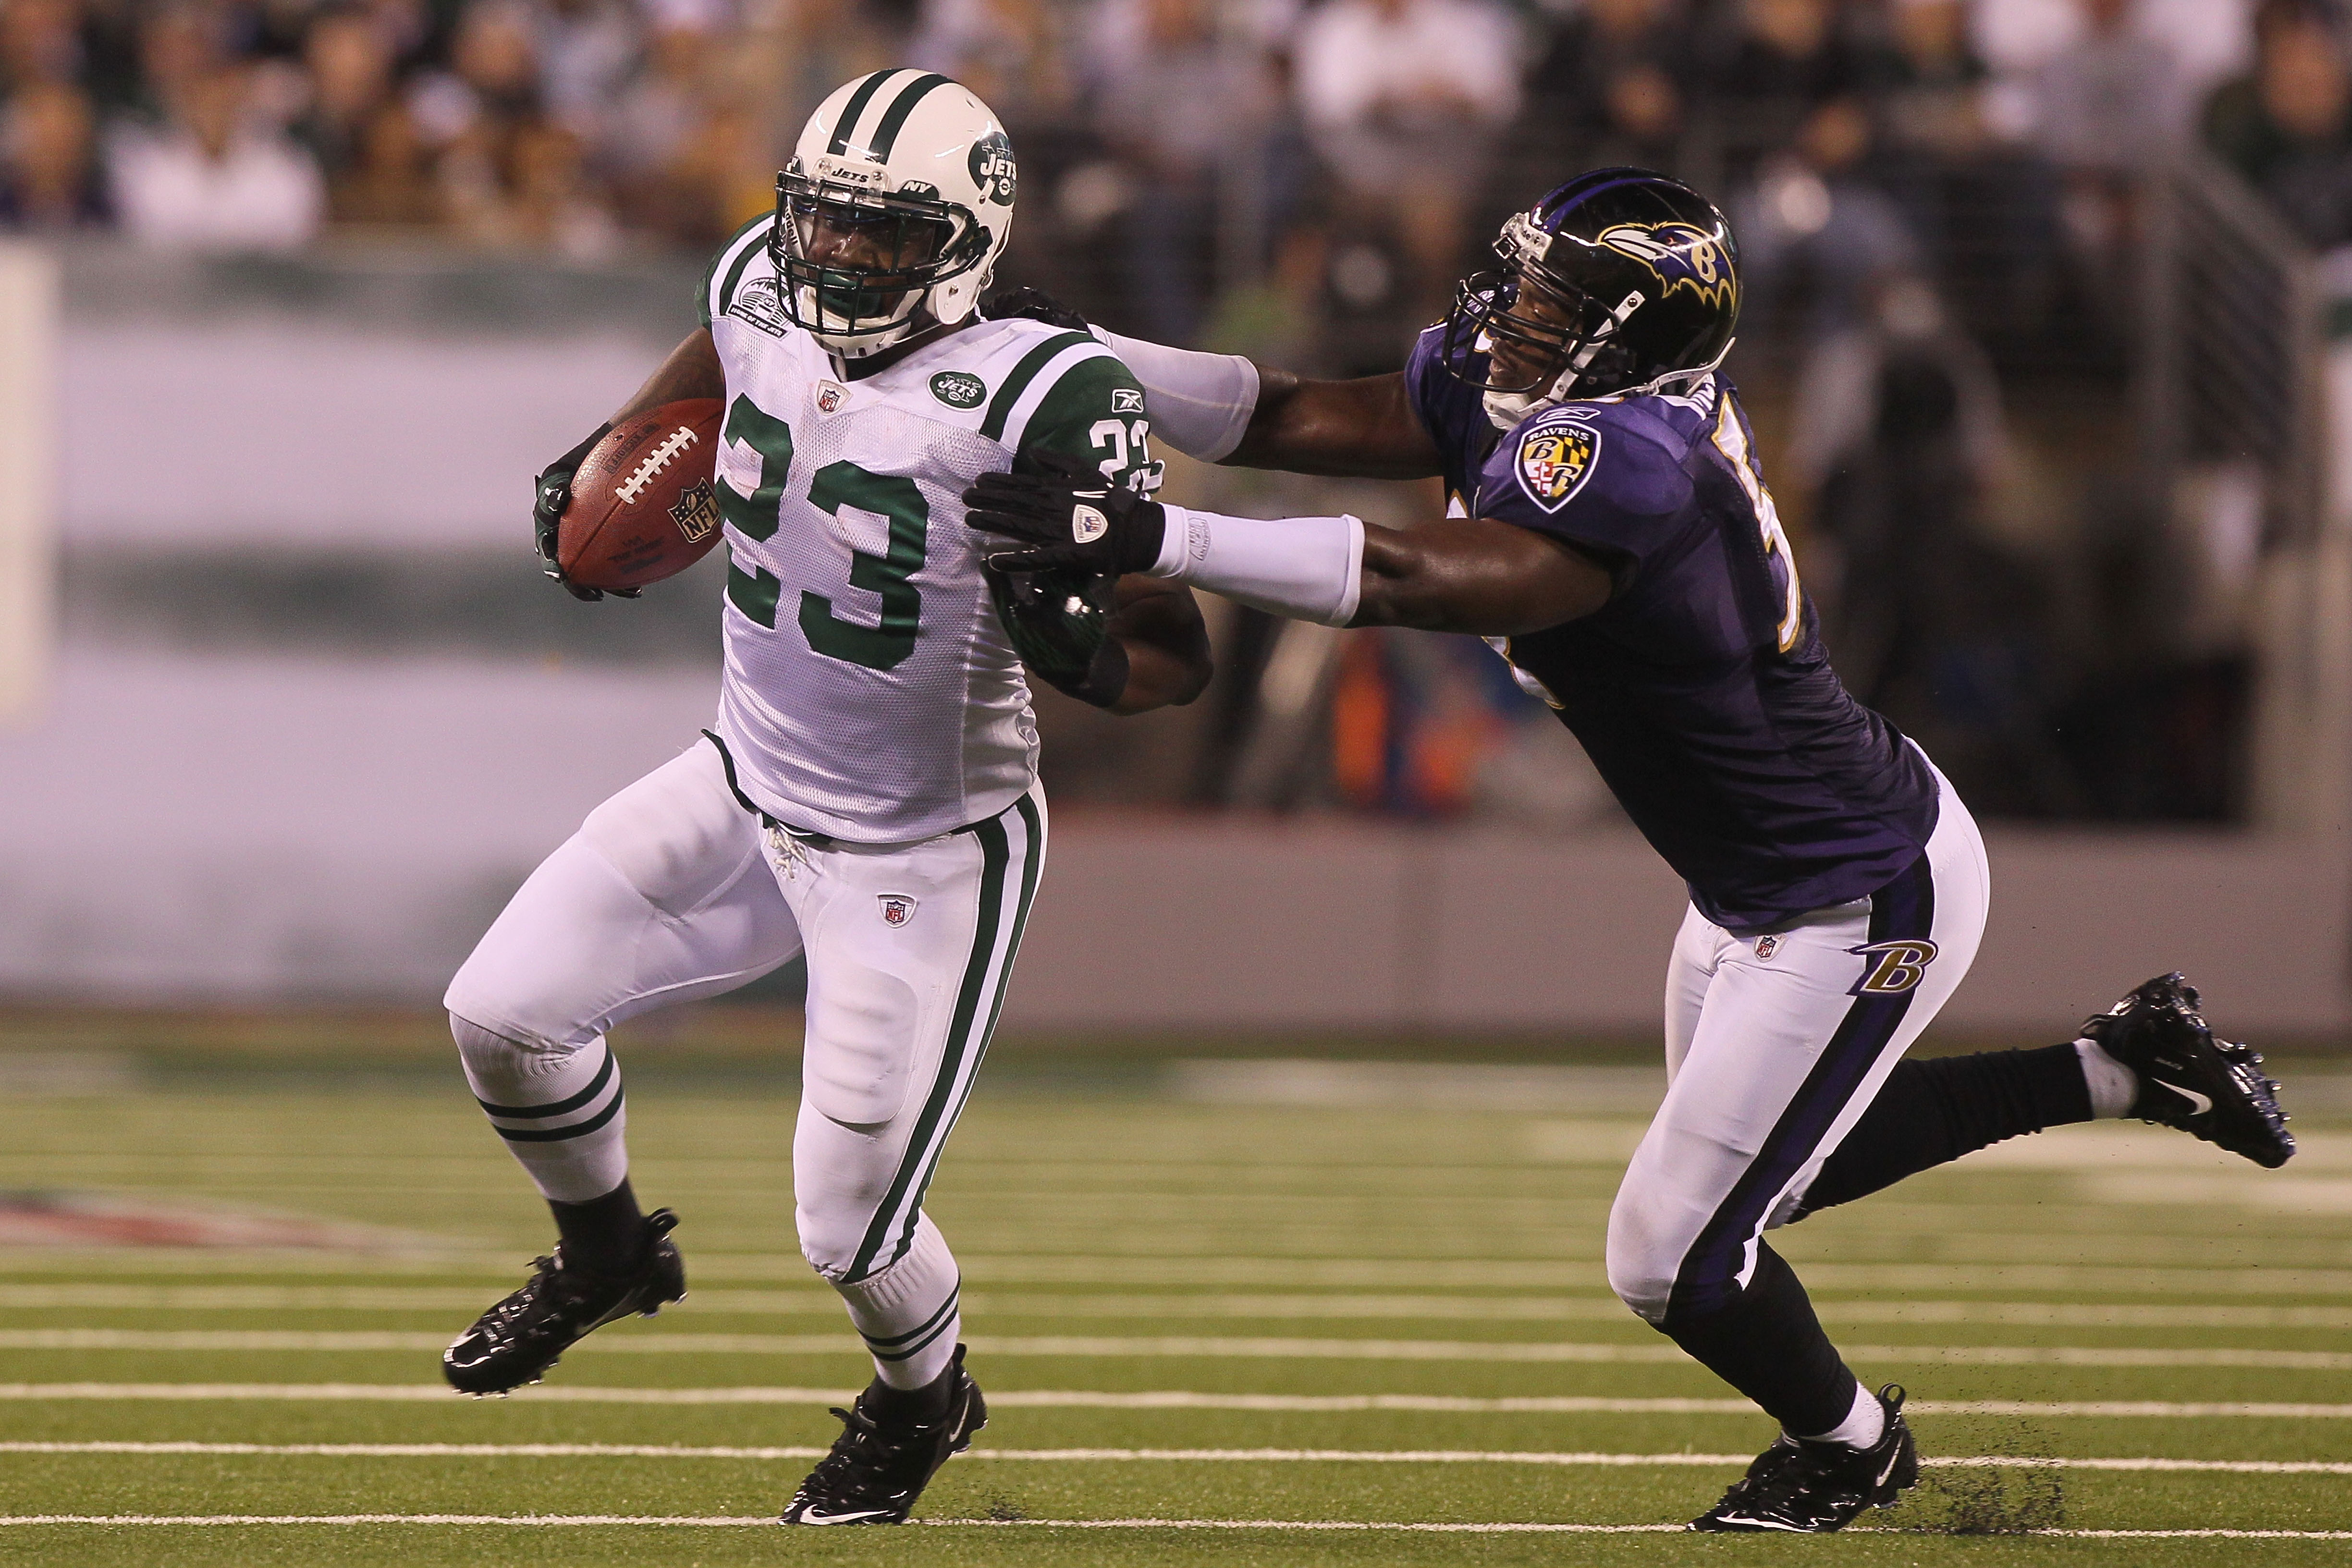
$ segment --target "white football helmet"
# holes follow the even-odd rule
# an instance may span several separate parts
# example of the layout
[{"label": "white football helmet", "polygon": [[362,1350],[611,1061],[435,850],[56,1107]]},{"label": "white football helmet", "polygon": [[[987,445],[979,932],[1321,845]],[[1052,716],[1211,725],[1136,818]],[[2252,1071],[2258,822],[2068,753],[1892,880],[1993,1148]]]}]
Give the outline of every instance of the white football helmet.
[{"label": "white football helmet", "polygon": [[777,217],[771,239],[787,316],[845,360],[871,355],[935,323],[950,325],[971,315],[1009,236],[1017,176],[1010,142],[996,116],[972,93],[942,75],[903,68],[873,73],[839,87],[812,115],[777,185]]}]

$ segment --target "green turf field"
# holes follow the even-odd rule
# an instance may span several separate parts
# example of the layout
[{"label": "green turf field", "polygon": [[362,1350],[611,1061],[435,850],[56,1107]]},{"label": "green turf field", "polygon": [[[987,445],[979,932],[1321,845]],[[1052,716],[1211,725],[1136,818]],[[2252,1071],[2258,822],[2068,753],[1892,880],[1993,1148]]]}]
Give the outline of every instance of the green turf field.
[{"label": "green turf field", "polygon": [[0,1189],[131,1193],[350,1221],[424,1237],[415,1252],[0,1247],[0,1560],[51,1564],[163,1563],[2346,1563],[2352,1552],[2352,1100],[2315,1093],[2301,1157],[2273,1175],[2157,1129],[2105,1126],[2023,1141],[1781,1234],[1858,1371],[1910,1385],[1929,1479],[1907,1504],[1822,1542],[1673,1535],[1770,1436],[1768,1425],[1609,1298],[1599,1264],[1606,1205],[1641,1121],[1617,1086],[1579,1109],[1202,1104],[1153,1092],[1150,1070],[1087,1081],[1008,1072],[976,1096],[931,1199],[966,1268],[966,1338],[994,1415],[973,1454],[941,1473],[910,1530],[790,1532],[765,1525],[836,1426],[824,1412],[866,1376],[835,1300],[808,1276],[790,1240],[789,1096],[772,1082],[638,1079],[629,1106],[640,1192],[680,1210],[692,1297],[659,1319],[608,1328],[571,1353],[546,1385],[506,1401],[464,1401],[439,1390],[434,1354],[550,1240],[542,1212],[452,1075],[343,1083],[181,1074],[158,1086],[0,1100]]}]

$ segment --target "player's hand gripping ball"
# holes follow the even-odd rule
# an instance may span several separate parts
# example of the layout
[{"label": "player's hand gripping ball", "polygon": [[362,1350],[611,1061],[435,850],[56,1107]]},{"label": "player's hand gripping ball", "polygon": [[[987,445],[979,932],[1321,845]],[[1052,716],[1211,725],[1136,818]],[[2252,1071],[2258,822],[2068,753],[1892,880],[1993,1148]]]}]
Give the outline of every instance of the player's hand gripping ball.
[{"label": "player's hand gripping ball", "polygon": [[721,530],[714,483],[723,405],[719,399],[684,399],[661,405],[612,427],[539,476],[534,508],[535,531],[547,572],[577,597],[595,600],[607,592],[632,597],[640,588],[683,572],[716,545]]},{"label": "player's hand gripping ball", "polygon": [[986,554],[989,564],[1000,572],[1024,573],[1066,569],[1112,575],[1147,571],[1159,558],[1165,529],[1164,509],[1124,488],[1108,484],[1099,472],[1078,461],[1054,456],[1044,459],[1048,471],[1034,474],[983,472],[964,493],[970,526],[1013,542],[992,542]]}]

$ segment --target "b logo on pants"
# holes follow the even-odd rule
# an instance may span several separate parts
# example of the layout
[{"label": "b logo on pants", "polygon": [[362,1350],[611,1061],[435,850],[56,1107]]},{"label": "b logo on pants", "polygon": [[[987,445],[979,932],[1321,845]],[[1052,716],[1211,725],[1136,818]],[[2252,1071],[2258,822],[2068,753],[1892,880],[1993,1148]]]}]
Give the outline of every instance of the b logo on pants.
[{"label": "b logo on pants", "polygon": [[1885,995],[1904,994],[1916,987],[1924,977],[1927,965],[1934,961],[1939,951],[1935,942],[1922,939],[1895,939],[1850,949],[1850,952],[1866,958],[1865,973],[1848,994],[1853,995]]}]

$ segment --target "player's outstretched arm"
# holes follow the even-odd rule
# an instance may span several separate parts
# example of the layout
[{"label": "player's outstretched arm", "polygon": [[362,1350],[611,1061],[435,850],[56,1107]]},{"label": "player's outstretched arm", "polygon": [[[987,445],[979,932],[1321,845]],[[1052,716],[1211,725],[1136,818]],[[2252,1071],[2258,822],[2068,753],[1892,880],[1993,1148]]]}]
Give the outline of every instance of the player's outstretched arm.
[{"label": "player's outstretched arm", "polygon": [[[1347,626],[1400,626],[1492,637],[1523,636],[1591,615],[1607,604],[1613,584],[1609,571],[1559,540],[1506,522],[1485,519],[1446,518],[1400,530],[1364,525],[1358,605]],[[1218,518],[1214,521],[1279,530],[1283,522]]]},{"label": "player's outstretched arm", "polygon": [[1344,381],[1309,380],[1286,371],[1256,365],[1259,390],[1239,444],[1218,461],[1229,465],[1333,477],[1412,479],[1439,475],[1444,470],[1436,444],[1411,405],[1402,373]]},{"label": "player's outstretched arm", "polygon": [[1096,488],[1065,475],[985,474],[965,494],[970,523],[1004,542],[990,560],[1002,572],[1137,573],[1192,584],[1279,615],[1334,626],[1396,625],[1488,636],[1521,636],[1591,615],[1607,604],[1614,588],[1612,573],[1569,544],[1507,522],[1486,519],[1441,519],[1403,531],[1369,528],[1353,516],[1267,520],[1229,517],[1144,500],[1125,489]]},{"label": "player's outstretched arm", "polygon": [[1192,457],[1229,465],[1337,477],[1410,479],[1440,475],[1444,469],[1435,442],[1412,409],[1402,374],[1339,381],[1308,379],[1238,356],[1183,350],[1091,328],[1082,318],[1037,289],[1003,290],[983,303],[981,313],[991,319],[1019,317],[1091,332],[1121,359],[1147,392],[1154,437]]}]

